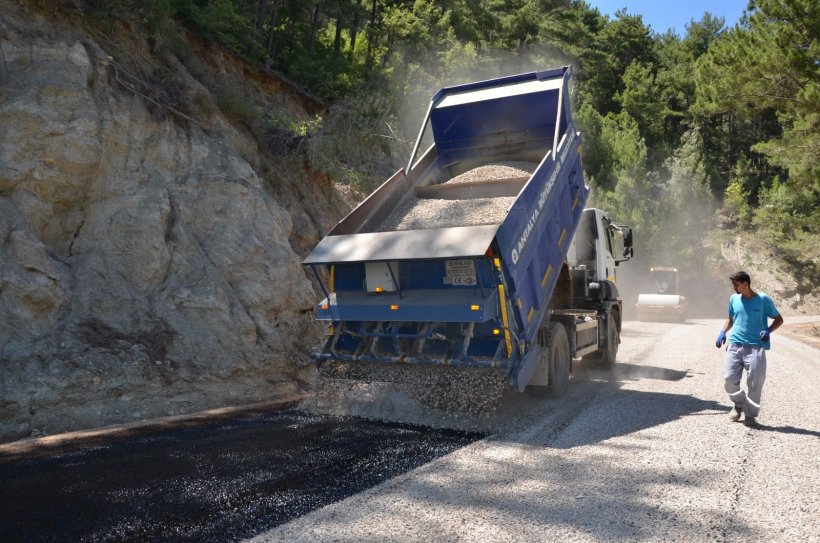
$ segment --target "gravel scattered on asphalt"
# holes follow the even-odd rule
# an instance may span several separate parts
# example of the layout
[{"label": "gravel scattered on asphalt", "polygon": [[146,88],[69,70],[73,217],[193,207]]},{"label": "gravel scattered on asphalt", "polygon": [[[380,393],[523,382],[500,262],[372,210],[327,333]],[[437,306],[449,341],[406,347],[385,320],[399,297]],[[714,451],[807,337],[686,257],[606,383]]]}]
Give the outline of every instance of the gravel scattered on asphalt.
[{"label": "gravel scattered on asphalt", "polygon": [[246,415],[238,414],[221,420],[173,429],[147,429],[99,440],[98,446],[82,450],[56,446],[40,456],[9,461],[0,456],[0,542],[66,541],[95,542],[224,542],[249,537],[385,481],[483,437],[479,434],[369,421],[354,417],[317,416],[290,409]]}]

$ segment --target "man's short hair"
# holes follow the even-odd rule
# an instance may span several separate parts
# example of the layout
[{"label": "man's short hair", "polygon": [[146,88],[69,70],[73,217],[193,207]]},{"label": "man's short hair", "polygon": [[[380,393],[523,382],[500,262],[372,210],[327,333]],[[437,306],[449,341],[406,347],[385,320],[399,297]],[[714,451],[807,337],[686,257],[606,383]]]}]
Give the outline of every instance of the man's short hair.
[{"label": "man's short hair", "polygon": [[731,281],[741,283],[751,284],[751,279],[748,273],[744,271],[739,271],[732,274],[729,278]]}]

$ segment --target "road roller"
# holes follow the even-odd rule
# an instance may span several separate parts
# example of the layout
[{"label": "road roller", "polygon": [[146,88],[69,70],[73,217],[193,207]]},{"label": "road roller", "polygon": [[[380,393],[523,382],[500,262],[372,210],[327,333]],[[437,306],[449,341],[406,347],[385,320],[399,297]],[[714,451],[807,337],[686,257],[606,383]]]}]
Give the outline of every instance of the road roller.
[{"label": "road roller", "polygon": [[680,294],[678,270],[674,267],[665,267],[658,266],[650,268],[654,293],[639,294],[636,306],[637,320],[642,321],[671,321],[684,322],[686,318],[687,301],[685,297]]}]

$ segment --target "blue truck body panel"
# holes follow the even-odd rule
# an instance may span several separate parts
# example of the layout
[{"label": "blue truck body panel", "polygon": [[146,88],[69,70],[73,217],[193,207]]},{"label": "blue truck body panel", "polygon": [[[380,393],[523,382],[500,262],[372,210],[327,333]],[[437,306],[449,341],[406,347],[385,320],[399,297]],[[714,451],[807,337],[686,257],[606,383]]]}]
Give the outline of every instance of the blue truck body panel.
[{"label": "blue truck body panel", "polygon": [[512,144],[529,146],[533,148],[551,148],[558,121],[566,128],[566,117],[556,115],[563,77],[545,77],[545,73],[534,73],[510,78],[500,85],[491,87],[472,85],[444,89],[441,99],[432,106],[430,117],[440,167],[444,168],[462,161],[491,154],[494,148]]},{"label": "blue truck body panel", "polygon": [[[554,289],[589,192],[580,162],[581,138],[572,121],[568,92],[568,67],[443,88],[434,95],[424,125],[432,130],[434,145],[416,162],[416,147],[407,169],[394,175],[347,216],[319,244],[303,263],[328,273],[322,284],[327,297],[316,307],[316,318],[331,323],[331,335],[315,359],[450,364],[503,367],[514,387],[524,389],[539,360],[538,331],[547,314]],[[378,232],[374,226],[410,192],[441,183],[461,172],[486,164],[519,159],[539,163],[524,185],[510,185],[515,200],[500,224]],[[380,291],[368,287],[368,274],[377,266],[390,287]]]},{"label": "blue truck body panel", "polygon": [[501,225],[496,235],[510,279],[510,293],[516,297],[517,314],[522,321],[526,336],[530,339],[537,330],[547,306],[570,242],[580,218],[588,193],[588,188],[585,184],[578,154],[579,139],[572,132],[563,144],[557,161],[548,161],[539,167]]},{"label": "blue truck body panel", "polygon": [[410,289],[404,290],[401,298],[390,296],[373,296],[365,292],[337,290],[326,314],[328,318],[319,320],[344,321],[380,321],[413,322],[430,320],[430,316],[434,314],[438,322],[470,322],[483,323],[498,317],[498,294],[496,290],[486,290],[483,294],[475,289],[459,290],[437,288],[428,290]]}]

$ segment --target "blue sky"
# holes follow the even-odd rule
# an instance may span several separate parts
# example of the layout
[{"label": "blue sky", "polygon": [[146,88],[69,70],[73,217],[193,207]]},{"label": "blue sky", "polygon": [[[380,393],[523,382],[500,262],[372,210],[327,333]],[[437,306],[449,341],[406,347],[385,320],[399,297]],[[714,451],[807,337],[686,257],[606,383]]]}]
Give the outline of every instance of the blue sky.
[{"label": "blue sky", "polygon": [[655,33],[663,33],[671,26],[679,36],[685,36],[685,25],[693,19],[697,21],[701,19],[704,12],[709,11],[712,15],[724,17],[727,28],[735,25],[748,4],[748,0],[688,0],[684,1],[676,0],[667,1],[655,0],[586,0],[592,7],[597,7],[599,11],[614,20],[616,11],[622,8],[626,8],[629,14],[642,16],[644,24],[651,27]]}]

